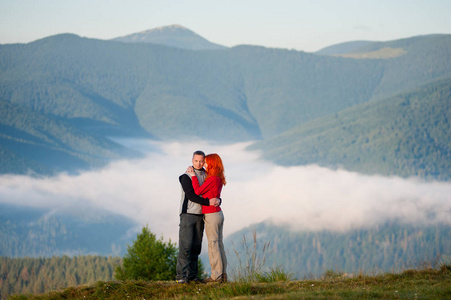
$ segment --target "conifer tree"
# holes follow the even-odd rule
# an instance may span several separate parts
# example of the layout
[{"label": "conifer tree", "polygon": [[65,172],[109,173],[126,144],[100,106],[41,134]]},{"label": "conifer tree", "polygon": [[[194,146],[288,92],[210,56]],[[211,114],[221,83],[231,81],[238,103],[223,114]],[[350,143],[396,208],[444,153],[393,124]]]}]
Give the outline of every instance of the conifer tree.
[{"label": "conifer tree", "polygon": [[170,242],[164,242],[162,236],[159,240],[147,227],[146,225],[131,246],[128,246],[127,252],[123,258],[123,266],[117,266],[115,276],[119,280],[124,280],[128,279],[133,280],[174,280],[176,273],[176,267],[177,251],[175,245]]}]

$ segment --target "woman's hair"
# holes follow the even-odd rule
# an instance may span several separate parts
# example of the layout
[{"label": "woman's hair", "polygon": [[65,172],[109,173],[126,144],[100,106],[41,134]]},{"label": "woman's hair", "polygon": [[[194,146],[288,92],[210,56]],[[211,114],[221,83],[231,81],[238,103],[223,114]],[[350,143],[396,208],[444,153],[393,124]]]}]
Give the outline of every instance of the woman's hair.
[{"label": "woman's hair", "polygon": [[215,153],[211,154],[209,154],[205,156],[205,162],[207,165],[207,169],[206,171],[207,175],[206,179],[212,176],[216,176],[221,178],[223,186],[224,185],[226,185],[226,182],[224,174],[224,169],[222,161],[219,155]]}]

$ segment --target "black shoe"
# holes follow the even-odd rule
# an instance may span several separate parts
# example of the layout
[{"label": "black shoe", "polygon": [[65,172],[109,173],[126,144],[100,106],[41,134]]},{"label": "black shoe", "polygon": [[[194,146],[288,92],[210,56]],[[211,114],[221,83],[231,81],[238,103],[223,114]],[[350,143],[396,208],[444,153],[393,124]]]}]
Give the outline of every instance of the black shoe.
[{"label": "black shoe", "polygon": [[199,278],[194,278],[196,279],[190,280],[190,283],[200,284],[204,284],[207,283],[203,280]]},{"label": "black shoe", "polygon": [[221,277],[222,281],[220,282],[226,283],[227,281],[227,274],[222,274]]}]

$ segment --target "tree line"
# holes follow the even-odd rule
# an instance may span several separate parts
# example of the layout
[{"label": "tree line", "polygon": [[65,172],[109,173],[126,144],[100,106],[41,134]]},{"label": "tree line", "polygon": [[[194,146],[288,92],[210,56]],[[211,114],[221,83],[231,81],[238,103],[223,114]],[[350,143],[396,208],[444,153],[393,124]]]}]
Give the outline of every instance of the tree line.
[{"label": "tree line", "polygon": [[[425,266],[436,267],[443,263],[449,263],[451,259],[451,233],[450,226],[444,224],[415,226],[406,224],[388,223],[371,228],[354,229],[346,232],[320,231],[307,231],[301,232],[293,231],[286,227],[269,223],[260,223],[233,234],[226,239],[225,244],[229,250],[235,249],[242,256],[246,256],[240,241],[249,236],[255,230],[257,237],[256,253],[261,256],[266,256],[266,267],[281,266],[287,271],[295,273],[298,277],[312,277],[319,276],[329,269],[347,273],[399,272],[409,268],[415,268]],[[231,252],[228,258],[228,263],[232,266],[236,265],[236,258]],[[271,241],[265,252],[261,251],[264,243]],[[264,237],[263,241],[258,237]]]},{"label": "tree line", "polygon": [[70,286],[77,286],[95,282],[100,280],[105,281],[113,280],[114,276],[114,269],[121,264],[121,257],[85,256],[80,255],[71,257],[67,256],[57,257],[56,256],[47,258],[43,257],[37,258],[29,258],[31,257],[20,258],[0,257],[0,298],[5,300],[8,295],[17,294],[35,294],[42,293]]}]

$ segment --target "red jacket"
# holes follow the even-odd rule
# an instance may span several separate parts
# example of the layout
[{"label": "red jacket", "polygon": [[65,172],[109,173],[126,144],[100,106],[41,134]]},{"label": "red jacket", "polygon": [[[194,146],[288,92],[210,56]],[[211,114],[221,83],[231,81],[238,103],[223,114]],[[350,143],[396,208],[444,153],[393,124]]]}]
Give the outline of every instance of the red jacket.
[{"label": "red jacket", "polygon": [[[199,182],[196,176],[192,176],[192,182],[194,190],[197,195],[201,195],[205,198],[211,199],[214,198],[219,198],[221,193],[222,187],[223,186],[221,178],[216,176],[212,176],[206,179],[202,185],[203,186],[199,186]],[[202,212],[203,214],[219,212],[221,210],[220,206],[214,207],[216,206],[202,206]]]}]

